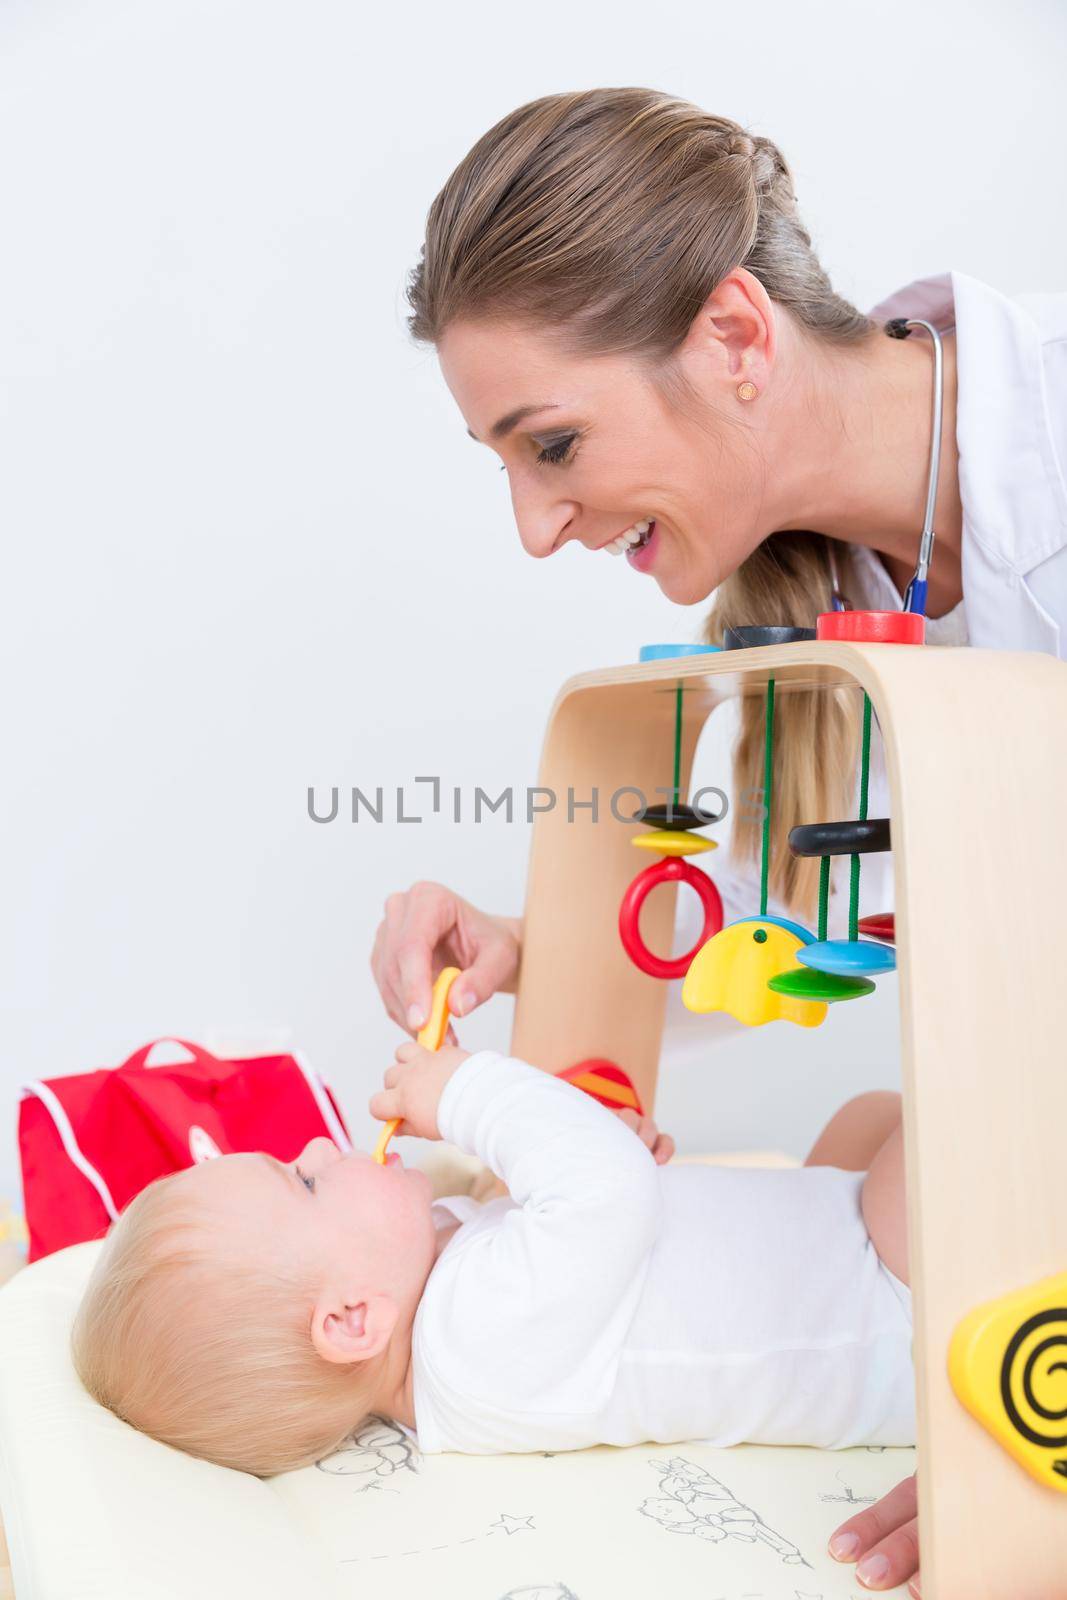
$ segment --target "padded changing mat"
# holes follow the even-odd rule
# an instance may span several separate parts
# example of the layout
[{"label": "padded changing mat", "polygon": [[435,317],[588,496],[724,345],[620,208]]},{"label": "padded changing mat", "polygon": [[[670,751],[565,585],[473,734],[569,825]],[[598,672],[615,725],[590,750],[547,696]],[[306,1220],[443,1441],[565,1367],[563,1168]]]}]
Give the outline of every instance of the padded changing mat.
[{"label": "padded changing mat", "polygon": [[389,1421],[369,1421],[341,1450],[313,1467],[265,1482],[187,1457],[137,1433],[93,1403],[80,1387],[66,1352],[70,1321],[99,1245],[89,1244],[62,1252],[20,1273],[0,1293],[0,1499],[18,1600],[241,1600],[289,1600],[300,1591],[333,1600],[608,1600],[690,1600],[860,1600],[868,1592],[826,1554],[827,1537],[841,1521],[915,1469],[912,1450],[711,1449],[697,1442],[488,1458],[448,1454],[423,1457]]}]

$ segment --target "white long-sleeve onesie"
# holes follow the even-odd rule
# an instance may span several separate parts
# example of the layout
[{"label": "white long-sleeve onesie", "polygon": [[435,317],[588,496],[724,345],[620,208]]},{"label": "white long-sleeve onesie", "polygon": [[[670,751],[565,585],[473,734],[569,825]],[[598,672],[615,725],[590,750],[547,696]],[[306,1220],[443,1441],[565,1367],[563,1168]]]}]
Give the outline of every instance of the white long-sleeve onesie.
[{"label": "white long-sleeve onesie", "polygon": [[859,1210],[862,1175],[825,1167],[772,1170],[655,1163],[648,1149],[617,1117],[574,1086],[515,1059],[487,1049],[464,1061],[443,1090],[437,1118],[442,1137],[479,1158],[507,1183],[511,1196],[481,1204],[461,1195],[435,1203],[462,1223],[431,1270],[412,1328],[413,1393],[417,1440],[423,1452],[521,1452],[700,1438],[719,1444],[754,1442],[840,1446],[915,1442],[910,1296],[878,1259]]}]

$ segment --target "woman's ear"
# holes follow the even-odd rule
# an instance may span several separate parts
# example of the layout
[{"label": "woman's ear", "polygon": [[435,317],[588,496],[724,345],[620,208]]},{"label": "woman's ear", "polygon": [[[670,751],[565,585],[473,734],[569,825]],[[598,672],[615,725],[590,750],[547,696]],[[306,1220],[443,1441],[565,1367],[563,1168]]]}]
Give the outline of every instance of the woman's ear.
[{"label": "woman's ear", "polygon": [[695,319],[682,347],[688,354],[706,360],[710,357],[719,377],[732,387],[740,380],[754,381],[761,391],[765,388],[777,352],[777,329],[774,307],[762,283],[747,269],[740,266],[728,274],[707,297]]},{"label": "woman's ear", "polygon": [[311,1338],[317,1353],[327,1361],[344,1364],[372,1359],[386,1349],[398,1319],[398,1308],[390,1296],[374,1295],[351,1303],[343,1296],[327,1290],[319,1298],[312,1313]]}]

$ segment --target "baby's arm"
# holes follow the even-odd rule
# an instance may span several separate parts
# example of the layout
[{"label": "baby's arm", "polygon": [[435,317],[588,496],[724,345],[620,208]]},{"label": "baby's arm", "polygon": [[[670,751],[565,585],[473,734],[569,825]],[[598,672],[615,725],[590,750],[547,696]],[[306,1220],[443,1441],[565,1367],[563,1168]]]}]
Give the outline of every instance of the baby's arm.
[{"label": "baby's arm", "polygon": [[525,1396],[532,1405],[550,1389],[557,1404],[567,1395],[571,1409],[594,1409],[597,1389],[612,1384],[615,1374],[606,1367],[635,1311],[661,1218],[660,1181],[654,1156],[622,1121],[572,1084],[494,1051],[480,1051],[463,1062],[444,1086],[436,1115],[441,1136],[482,1160],[506,1183],[517,1208],[506,1212],[498,1227],[477,1233],[439,1264],[452,1270],[449,1293],[435,1298],[433,1335],[454,1378],[460,1361],[467,1386],[489,1397],[497,1376],[513,1407]]}]

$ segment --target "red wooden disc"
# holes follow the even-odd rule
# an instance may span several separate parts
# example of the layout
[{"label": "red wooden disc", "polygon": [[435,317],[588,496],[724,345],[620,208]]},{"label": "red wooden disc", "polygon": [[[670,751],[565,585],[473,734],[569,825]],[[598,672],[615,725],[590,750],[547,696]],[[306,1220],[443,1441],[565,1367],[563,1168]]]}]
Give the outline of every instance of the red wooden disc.
[{"label": "red wooden disc", "polygon": [[895,943],[895,913],[885,913],[873,915],[859,919],[858,930],[862,936],[878,939],[890,943]]},{"label": "red wooden disc", "polygon": [[817,639],[847,642],[862,642],[923,644],[925,639],[925,616],[916,612],[854,610],[825,612],[817,617]]},{"label": "red wooden disc", "polygon": [[590,1058],[559,1072],[558,1076],[578,1086],[601,1104],[613,1110],[629,1107],[644,1115],[642,1104],[631,1079],[627,1073],[615,1063],[604,1058]]}]

